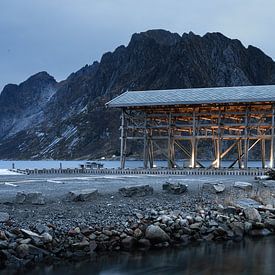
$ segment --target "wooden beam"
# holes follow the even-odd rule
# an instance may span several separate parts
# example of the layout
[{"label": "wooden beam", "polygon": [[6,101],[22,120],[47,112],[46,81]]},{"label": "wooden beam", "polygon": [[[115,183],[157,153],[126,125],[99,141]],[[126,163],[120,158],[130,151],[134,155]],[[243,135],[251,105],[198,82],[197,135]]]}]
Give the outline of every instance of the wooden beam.
[{"label": "wooden beam", "polygon": [[120,168],[123,169],[125,168],[126,156],[126,150],[127,134],[125,124],[125,113],[123,109],[122,108],[121,121],[121,142],[120,159]]},{"label": "wooden beam", "polygon": [[273,104],[272,109],[271,126],[271,135],[270,152],[270,168],[274,168],[274,124],[275,108]]}]

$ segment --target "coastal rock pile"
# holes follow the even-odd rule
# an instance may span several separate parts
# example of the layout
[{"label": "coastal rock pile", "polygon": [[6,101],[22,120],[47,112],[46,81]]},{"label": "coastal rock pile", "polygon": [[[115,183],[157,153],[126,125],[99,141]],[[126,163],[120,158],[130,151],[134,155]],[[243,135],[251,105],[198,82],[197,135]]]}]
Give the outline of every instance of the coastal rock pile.
[{"label": "coastal rock pile", "polygon": [[147,249],[153,246],[158,247],[186,244],[192,241],[231,240],[240,241],[245,235],[256,236],[265,236],[275,232],[275,215],[269,211],[259,210],[249,207],[243,209],[231,206],[227,207],[220,205],[214,209],[207,208],[199,209],[191,213],[187,213],[182,210],[173,210],[151,209],[150,212],[142,213],[133,213],[133,216],[125,222],[119,222],[115,225],[103,228],[98,226],[81,224],[68,230],[50,223],[33,225],[28,228],[19,228],[11,225],[6,215],[0,231],[0,268],[9,267],[17,268],[31,265],[46,259],[55,261],[64,259],[75,260],[81,258],[90,257],[91,254],[103,251],[111,251],[141,249]]}]

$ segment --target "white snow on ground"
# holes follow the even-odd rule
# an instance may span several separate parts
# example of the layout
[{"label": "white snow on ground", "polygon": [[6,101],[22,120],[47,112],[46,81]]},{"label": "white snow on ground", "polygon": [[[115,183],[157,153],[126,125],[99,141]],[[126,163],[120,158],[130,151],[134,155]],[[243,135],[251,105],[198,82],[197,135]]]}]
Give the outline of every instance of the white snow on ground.
[{"label": "white snow on ground", "polygon": [[18,173],[11,171],[7,169],[0,169],[0,175],[20,175],[22,174]]}]

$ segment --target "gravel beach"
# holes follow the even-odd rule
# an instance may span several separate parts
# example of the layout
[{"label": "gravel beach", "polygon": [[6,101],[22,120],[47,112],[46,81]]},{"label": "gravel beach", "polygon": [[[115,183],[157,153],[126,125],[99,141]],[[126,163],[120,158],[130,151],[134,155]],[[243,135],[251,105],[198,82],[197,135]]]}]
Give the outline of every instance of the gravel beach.
[{"label": "gravel beach", "polygon": [[[80,176],[45,175],[33,176],[22,175],[18,176],[0,176],[0,202],[2,217],[0,224],[0,244],[1,268],[12,267],[21,268],[46,259],[66,259],[73,260],[103,251],[142,249],[153,247],[162,247],[194,241],[205,241],[234,239],[239,240],[246,234],[253,236],[262,236],[273,234],[275,228],[274,201],[275,185],[274,181],[258,182],[251,177],[243,176],[151,176],[146,175],[138,176]],[[129,196],[124,196],[118,189],[130,186],[139,188],[142,184],[153,188],[153,193]],[[187,190],[180,194],[175,194],[162,190],[162,185],[167,182],[188,185]],[[34,192],[42,192],[43,200],[27,203],[18,201],[18,194],[27,194]],[[73,200],[68,196],[71,191],[92,190],[98,190],[89,199]],[[233,186],[237,182],[247,182],[252,184],[247,188],[237,188]],[[218,192],[213,188],[213,184],[222,184],[225,189]]]}]

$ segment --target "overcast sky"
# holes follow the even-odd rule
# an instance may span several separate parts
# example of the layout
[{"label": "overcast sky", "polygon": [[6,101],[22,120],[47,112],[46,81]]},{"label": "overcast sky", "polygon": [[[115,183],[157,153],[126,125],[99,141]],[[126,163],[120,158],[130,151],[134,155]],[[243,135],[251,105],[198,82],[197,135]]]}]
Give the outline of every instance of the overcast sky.
[{"label": "overcast sky", "polygon": [[245,46],[252,45],[259,47],[275,60],[275,15],[275,0],[269,0],[121,0],[0,0],[0,92],[6,83],[20,83],[32,74],[44,70],[48,72],[58,80],[64,79],[72,72],[77,70],[86,64],[90,64],[95,60],[99,60],[102,54],[107,51],[113,51],[117,46],[128,43],[132,33],[152,29],[161,28],[180,33],[192,31],[201,35],[210,32],[218,31],[232,38],[239,38]]}]

